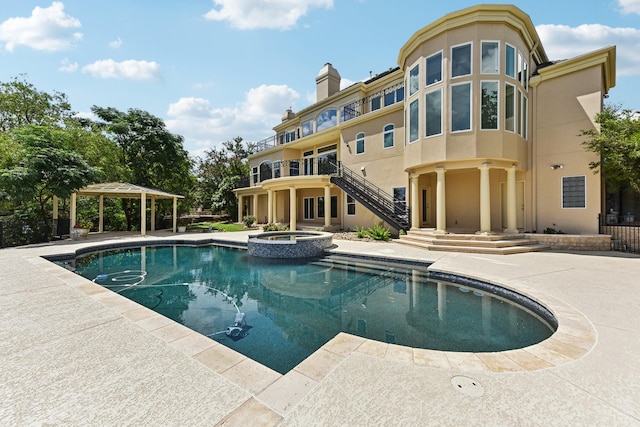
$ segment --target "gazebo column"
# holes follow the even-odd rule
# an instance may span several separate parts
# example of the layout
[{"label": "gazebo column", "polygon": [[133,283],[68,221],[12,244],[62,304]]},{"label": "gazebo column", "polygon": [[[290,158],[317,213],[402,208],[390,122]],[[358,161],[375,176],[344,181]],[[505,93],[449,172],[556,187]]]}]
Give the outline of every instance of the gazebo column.
[{"label": "gazebo column", "polygon": [[446,234],[446,205],[445,182],[445,167],[437,167],[436,170],[437,177],[436,190],[436,228],[435,233],[442,234]]},{"label": "gazebo column", "polygon": [[491,214],[490,191],[490,178],[489,174],[490,170],[490,163],[486,162],[479,167],[480,173],[480,234],[491,234]]},{"label": "gazebo column", "polygon": [[174,234],[177,230],[177,197],[173,197],[173,213],[172,230]]},{"label": "gazebo column", "polygon": [[141,204],[140,202],[141,208],[141,222],[140,226],[141,230],[141,235],[145,236],[146,234],[146,193],[142,191],[141,196]]},{"label": "gazebo column", "polygon": [[331,193],[330,186],[324,186],[324,215],[325,213],[324,222],[324,226],[325,230],[331,228]]},{"label": "gazebo column", "polygon": [[272,222],[273,224],[273,206],[272,208],[273,202],[273,190],[268,190],[267,193],[267,223],[271,224]]},{"label": "gazebo column", "polygon": [[104,195],[101,194],[99,197],[99,217],[98,232],[103,234],[104,230]]},{"label": "gazebo column", "polygon": [[411,224],[411,229],[420,229],[419,216],[419,193],[418,189],[419,181],[419,174],[411,174],[410,181],[411,188],[410,189]]},{"label": "gazebo column", "polygon": [[59,210],[58,197],[54,195],[52,200],[53,204],[53,210],[52,214],[53,222],[53,228],[52,232],[54,237],[55,236],[59,234],[57,232],[58,228]]},{"label": "gazebo column", "polygon": [[295,231],[296,229],[297,208],[296,193],[296,188],[291,186],[289,190],[290,194],[290,227],[289,227],[291,231]]},{"label": "gazebo column", "polygon": [[152,232],[155,231],[155,215],[156,205],[156,201],[154,197],[152,197],[151,200],[151,215],[150,219],[151,221],[151,225],[150,229]]},{"label": "gazebo column", "polygon": [[507,199],[506,203],[507,217],[507,228],[503,231],[506,233],[511,233],[518,234],[517,223],[517,212],[516,179],[516,164],[507,169]]},{"label": "gazebo column", "polygon": [[77,221],[77,217],[76,219],[77,213],[77,193],[73,193],[71,194],[70,207],[70,228],[74,227]]}]

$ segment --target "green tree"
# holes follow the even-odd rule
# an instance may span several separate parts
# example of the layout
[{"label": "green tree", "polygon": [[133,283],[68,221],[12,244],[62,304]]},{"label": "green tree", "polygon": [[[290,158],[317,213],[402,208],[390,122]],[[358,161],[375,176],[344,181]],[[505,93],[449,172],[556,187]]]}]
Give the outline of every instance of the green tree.
[{"label": "green tree", "polygon": [[[130,109],[125,113],[114,108],[93,106],[92,110],[102,121],[98,123],[116,145],[119,152],[119,164],[123,167],[119,174],[122,180],[135,184],[189,196],[194,184],[193,167],[193,161],[189,158],[188,153],[183,147],[183,137],[169,132],[162,119],[156,117],[145,111],[137,109]],[[129,199],[123,199],[122,204],[127,220],[127,230],[131,230],[133,222],[137,222],[139,214],[134,201]],[[186,206],[191,202],[188,197],[180,202]]]},{"label": "green tree", "polygon": [[0,169],[0,188],[1,196],[10,200],[17,206],[27,207],[35,204],[39,219],[46,225],[48,236],[50,228],[49,205],[53,197],[66,198],[73,192],[98,180],[100,176],[100,171],[92,167],[78,154],[70,150],[70,138],[66,130],[34,125],[29,125],[13,130],[11,134],[13,139],[19,146],[19,163],[8,168]]},{"label": "green tree", "polygon": [[205,151],[205,158],[199,161],[197,171],[196,202],[201,205],[217,212],[225,212],[233,218],[237,218],[238,207],[236,198],[233,191],[237,186],[238,181],[249,176],[250,169],[248,161],[248,157],[255,151],[255,145],[251,143],[244,144],[241,137],[237,137],[230,141],[223,142],[219,149],[213,148]]},{"label": "green tree", "polygon": [[618,106],[606,105],[601,112],[596,116],[595,120],[600,126],[600,130],[594,129],[582,131],[582,135],[590,138],[582,144],[586,149],[599,155],[599,160],[590,163],[590,168],[597,172],[602,171],[608,191],[614,191],[628,185],[640,194],[640,119],[637,113],[627,109],[622,109]]},{"label": "green tree", "polygon": [[0,131],[6,131],[31,124],[46,126],[61,126],[68,119],[73,116],[70,105],[65,94],[58,92],[51,94],[37,90],[34,86],[25,80],[25,76],[21,74],[20,78],[16,77],[9,82],[0,82]]}]

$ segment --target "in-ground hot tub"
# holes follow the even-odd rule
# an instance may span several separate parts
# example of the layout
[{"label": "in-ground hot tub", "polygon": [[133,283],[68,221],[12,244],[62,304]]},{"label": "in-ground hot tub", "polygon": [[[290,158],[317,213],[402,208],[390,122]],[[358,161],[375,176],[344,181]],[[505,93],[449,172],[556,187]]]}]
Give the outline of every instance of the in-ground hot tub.
[{"label": "in-ground hot tub", "polygon": [[324,251],[332,245],[332,233],[313,231],[275,231],[262,233],[254,236],[250,236],[248,240],[247,248],[249,255],[264,258],[300,258],[315,257],[324,255]]}]

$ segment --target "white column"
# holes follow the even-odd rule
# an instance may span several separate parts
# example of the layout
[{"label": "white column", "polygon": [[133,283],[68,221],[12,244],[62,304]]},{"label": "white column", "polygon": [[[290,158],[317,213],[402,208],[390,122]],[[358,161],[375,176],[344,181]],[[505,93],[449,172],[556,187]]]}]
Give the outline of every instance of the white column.
[{"label": "white column", "polygon": [[296,188],[294,187],[290,187],[290,230],[295,232],[296,228],[297,209],[296,202]]},{"label": "white column", "polygon": [[274,190],[273,193],[272,213],[272,216],[274,223],[278,221],[278,219],[277,212],[278,214],[277,205],[277,191]]},{"label": "white column", "polygon": [[411,220],[411,229],[420,229],[420,224],[419,220],[420,216],[419,208],[420,204],[419,199],[419,191],[418,187],[419,183],[419,174],[411,174],[410,180],[411,190],[410,196]]},{"label": "white column", "polygon": [[238,198],[238,223],[240,223],[242,222],[244,206],[244,197],[241,195],[239,195]]},{"label": "white column", "polygon": [[503,231],[506,233],[518,233],[517,224],[517,207],[516,184],[516,165],[513,165],[507,169],[507,198],[506,202],[507,218],[507,228]]},{"label": "white column", "polygon": [[151,226],[150,228],[152,232],[155,231],[155,211],[156,207],[155,202],[156,202],[155,197],[152,197],[151,200],[151,218],[150,216],[151,222]]},{"label": "white column", "polygon": [[99,217],[98,232],[103,234],[104,230],[104,195],[101,194],[99,197]]},{"label": "white column", "polygon": [[261,222],[260,221],[258,217],[258,195],[256,194],[254,194],[252,198],[252,214],[255,218],[255,222],[257,223]]},{"label": "white column", "polygon": [[435,169],[437,174],[436,193],[436,228],[435,232],[442,234],[446,233],[446,210],[445,177],[445,171],[444,167],[439,167]]},{"label": "white column", "polygon": [[324,214],[325,212],[324,225],[325,229],[326,229],[330,228],[331,224],[331,193],[330,188],[328,185],[324,187]]},{"label": "white column", "polygon": [[175,233],[177,230],[177,197],[174,197],[173,200],[173,216],[172,231]]},{"label": "white column", "polygon": [[489,173],[490,167],[490,163],[484,163],[479,167],[480,173],[480,229],[479,233],[484,234],[491,234],[491,214],[490,191],[490,178]]},{"label": "white column", "polygon": [[52,234],[53,236],[57,236],[59,234],[57,230],[58,230],[59,209],[58,198],[54,195],[52,200],[53,206],[52,212],[53,226]]},{"label": "white column", "polygon": [[146,234],[146,193],[142,192],[141,195],[141,218],[140,229],[141,235],[145,236]]},{"label": "white column", "polygon": [[77,196],[76,192],[71,194],[70,207],[70,228],[74,227],[77,221],[76,215],[77,215],[76,211],[77,207]]},{"label": "white column", "polygon": [[274,222],[273,219],[273,206],[272,208],[273,200],[273,190],[268,190],[267,193],[267,213],[267,222],[270,224]]}]

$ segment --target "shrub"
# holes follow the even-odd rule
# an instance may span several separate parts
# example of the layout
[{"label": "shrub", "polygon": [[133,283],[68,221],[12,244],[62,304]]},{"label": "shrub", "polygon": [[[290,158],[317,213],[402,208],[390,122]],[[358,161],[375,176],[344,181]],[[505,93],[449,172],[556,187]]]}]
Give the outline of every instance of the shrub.
[{"label": "shrub", "polygon": [[550,227],[548,227],[542,231],[545,234],[566,234],[560,230],[555,230],[557,229]]},{"label": "shrub", "polygon": [[263,231],[267,232],[272,231],[284,231],[288,230],[288,226],[276,223],[268,223],[263,226]]},{"label": "shrub", "polygon": [[357,238],[364,238],[368,236],[367,230],[361,227],[356,226],[354,230]]},{"label": "shrub", "polygon": [[367,230],[368,236],[375,240],[382,240],[386,241],[390,239],[390,229],[383,226],[382,224],[378,223],[372,227]]},{"label": "shrub", "polygon": [[254,216],[248,215],[250,216],[244,216],[242,219],[243,224],[248,228],[251,228],[255,222],[256,220]]}]

